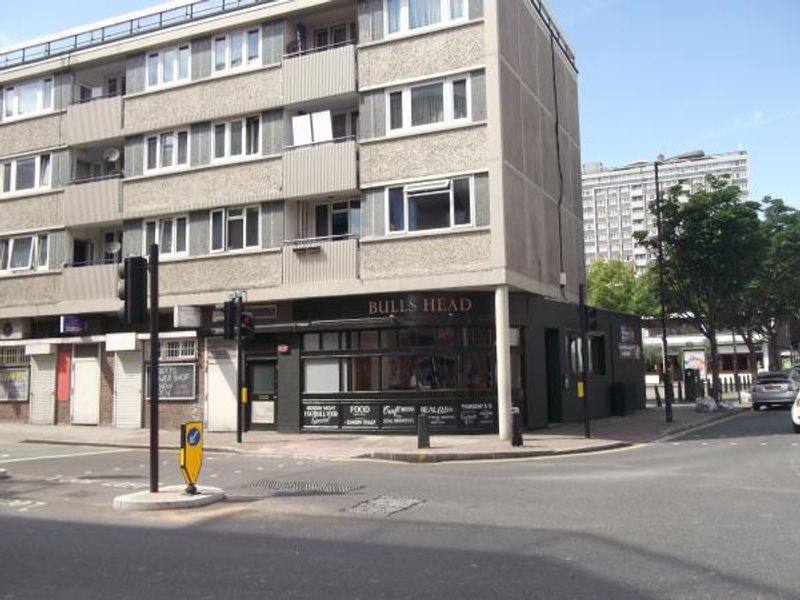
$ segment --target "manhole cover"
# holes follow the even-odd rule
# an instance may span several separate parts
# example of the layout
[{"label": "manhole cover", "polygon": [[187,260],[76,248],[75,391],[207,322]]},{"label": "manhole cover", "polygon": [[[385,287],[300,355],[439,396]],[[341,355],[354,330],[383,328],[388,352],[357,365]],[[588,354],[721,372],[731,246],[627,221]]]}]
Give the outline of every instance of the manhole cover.
[{"label": "manhole cover", "polygon": [[387,496],[379,496],[377,497],[363,501],[348,509],[347,512],[372,515],[377,516],[389,516],[425,502],[422,499]]},{"label": "manhole cover", "polygon": [[290,481],[261,480],[250,483],[247,488],[252,491],[256,491],[286,493],[313,493],[336,494],[345,494],[362,489],[364,486],[360,484],[346,483],[329,483]]}]

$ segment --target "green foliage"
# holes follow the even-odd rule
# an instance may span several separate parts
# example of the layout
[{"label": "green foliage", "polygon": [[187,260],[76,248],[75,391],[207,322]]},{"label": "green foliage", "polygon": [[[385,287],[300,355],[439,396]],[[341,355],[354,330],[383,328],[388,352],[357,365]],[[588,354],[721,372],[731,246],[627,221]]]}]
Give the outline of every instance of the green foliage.
[{"label": "green foliage", "polygon": [[649,273],[640,277],[636,277],[633,265],[617,260],[608,262],[600,261],[593,262],[589,267],[587,275],[588,303],[594,306],[625,313],[643,316],[654,316],[658,310],[658,302],[652,285],[653,279]]}]

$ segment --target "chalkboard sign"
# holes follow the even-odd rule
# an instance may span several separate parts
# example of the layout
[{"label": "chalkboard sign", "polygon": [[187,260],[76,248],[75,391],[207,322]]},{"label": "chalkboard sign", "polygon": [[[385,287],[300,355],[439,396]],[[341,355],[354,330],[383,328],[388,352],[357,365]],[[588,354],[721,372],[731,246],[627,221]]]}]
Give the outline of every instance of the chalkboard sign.
[{"label": "chalkboard sign", "polygon": [[433,404],[429,405],[420,405],[420,413],[427,416],[430,428],[454,428],[457,426],[455,406],[450,404]]},{"label": "chalkboard sign", "polygon": [[27,368],[0,368],[0,401],[28,401],[28,387],[29,377]]},{"label": "chalkboard sign", "polygon": [[[195,399],[195,363],[165,363],[159,365],[159,400],[191,400]],[[150,399],[150,385],[149,381],[150,373],[150,369],[148,365],[146,380],[146,398]]]},{"label": "chalkboard sign", "polygon": [[379,406],[376,404],[342,404],[343,418],[343,428],[377,428],[378,424]]},{"label": "chalkboard sign", "polygon": [[339,409],[338,405],[331,403],[322,403],[318,404],[303,404],[303,427],[317,427],[338,428],[339,422]]},{"label": "chalkboard sign", "polygon": [[462,402],[460,408],[460,417],[461,423],[464,427],[483,428],[492,427],[494,424],[494,404],[490,401],[470,401],[468,402]]},{"label": "chalkboard sign", "polygon": [[416,425],[416,409],[414,405],[396,405],[384,405],[382,408],[382,423],[384,428],[398,428],[413,429]]}]

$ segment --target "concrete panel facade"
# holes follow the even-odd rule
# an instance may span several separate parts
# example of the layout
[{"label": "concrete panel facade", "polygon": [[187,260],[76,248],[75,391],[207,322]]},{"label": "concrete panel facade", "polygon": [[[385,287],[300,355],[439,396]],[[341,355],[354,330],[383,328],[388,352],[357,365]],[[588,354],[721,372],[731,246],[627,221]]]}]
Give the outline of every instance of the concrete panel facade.
[{"label": "concrete panel facade", "polygon": [[484,64],[484,29],[482,21],[433,33],[423,36],[387,40],[383,43],[361,48],[359,52],[359,89],[381,86],[401,81],[421,79],[452,71],[466,70]]},{"label": "concrete panel facade", "polygon": [[160,269],[160,293],[166,296],[184,294],[188,292],[222,292],[237,289],[245,290],[249,289],[275,287],[281,284],[281,255],[278,251],[268,253],[234,254],[184,261],[162,262]]},{"label": "concrete panel facade", "polygon": [[32,231],[63,225],[64,221],[64,193],[57,191],[52,193],[29,195],[0,201],[0,233]]},{"label": "concrete panel facade", "polygon": [[361,187],[384,182],[407,180],[413,178],[484,170],[488,151],[486,126],[477,125],[427,134],[390,138],[362,144],[360,148]]},{"label": "concrete panel facade", "polygon": [[29,152],[60,146],[63,142],[61,130],[62,111],[46,116],[10,121],[0,123],[0,157],[6,157],[12,155]]},{"label": "concrete panel facade", "polygon": [[207,79],[172,88],[125,98],[124,107],[125,135],[140,133],[209,120],[250,113],[259,113],[264,109],[281,105],[281,70],[276,68],[262,68],[257,70],[215,79]]},{"label": "concrete panel facade", "polygon": [[[61,299],[60,273],[49,273],[41,275],[23,275],[11,277],[3,277],[0,283],[0,317],[24,316],[29,315],[33,306],[51,305],[56,303]],[[15,311],[15,307],[19,309]]]},{"label": "concrete panel facade", "polygon": [[464,232],[441,235],[404,237],[361,243],[361,278],[365,280],[427,275],[450,274],[457,272],[473,272],[490,268],[490,232],[483,230],[469,230]]},{"label": "concrete panel facade", "polygon": [[132,218],[163,215],[186,211],[246,204],[276,198],[280,195],[281,181],[281,160],[269,159],[217,166],[196,170],[189,170],[169,175],[146,177],[123,181],[123,213],[125,218]]}]

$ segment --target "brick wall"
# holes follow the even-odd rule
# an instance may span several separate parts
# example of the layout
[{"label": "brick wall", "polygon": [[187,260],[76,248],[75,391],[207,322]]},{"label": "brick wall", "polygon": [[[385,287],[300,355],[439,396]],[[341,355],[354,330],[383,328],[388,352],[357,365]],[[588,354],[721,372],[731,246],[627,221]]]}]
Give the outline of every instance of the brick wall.
[{"label": "brick wall", "polygon": [[29,422],[29,402],[8,401],[10,402],[0,402],[0,421],[17,422]]}]

